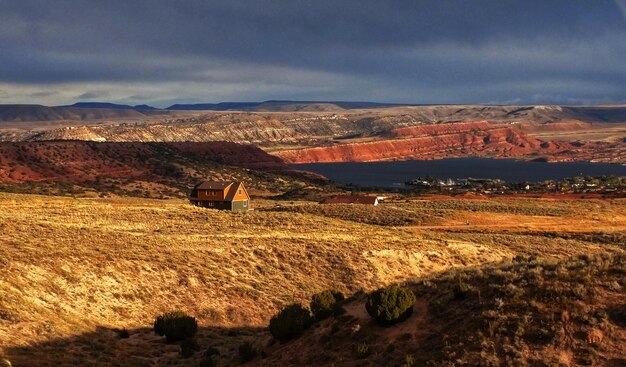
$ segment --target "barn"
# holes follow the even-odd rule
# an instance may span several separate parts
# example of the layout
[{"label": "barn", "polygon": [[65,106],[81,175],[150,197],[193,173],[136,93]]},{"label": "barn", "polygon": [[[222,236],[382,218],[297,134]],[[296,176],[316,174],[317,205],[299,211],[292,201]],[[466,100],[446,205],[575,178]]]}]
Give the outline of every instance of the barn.
[{"label": "barn", "polygon": [[250,206],[250,198],[243,182],[231,182],[209,181],[204,181],[193,187],[189,196],[189,201],[194,205],[202,207],[234,211],[247,211]]}]

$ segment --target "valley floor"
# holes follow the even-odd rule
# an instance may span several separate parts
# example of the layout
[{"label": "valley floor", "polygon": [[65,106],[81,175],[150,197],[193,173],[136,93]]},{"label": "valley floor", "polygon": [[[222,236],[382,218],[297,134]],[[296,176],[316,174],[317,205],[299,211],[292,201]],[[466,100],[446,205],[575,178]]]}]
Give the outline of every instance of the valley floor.
[{"label": "valley floor", "polygon": [[[0,350],[15,366],[162,365],[197,366],[200,355],[182,360],[175,345],[169,345],[150,331],[155,315],[178,308],[195,316],[200,324],[199,343],[203,349],[213,346],[220,352],[219,365],[238,365],[237,346],[247,339],[266,346],[270,338],[266,328],[269,318],[284,305],[294,302],[307,302],[311,294],[334,287],[349,295],[392,283],[414,280],[456,267],[479,267],[487,264],[511,261],[516,255],[535,256],[547,260],[603,253],[624,253],[626,249],[626,199],[596,200],[560,200],[529,198],[506,198],[483,200],[420,200],[411,198],[374,207],[324,206],[310,202],[255,201],[255,210],[244,214],[196,208],[181,200],[120,199],[89,199],[0,193]],[[115,329],[129,329],[129,339],[118,339]]]}]

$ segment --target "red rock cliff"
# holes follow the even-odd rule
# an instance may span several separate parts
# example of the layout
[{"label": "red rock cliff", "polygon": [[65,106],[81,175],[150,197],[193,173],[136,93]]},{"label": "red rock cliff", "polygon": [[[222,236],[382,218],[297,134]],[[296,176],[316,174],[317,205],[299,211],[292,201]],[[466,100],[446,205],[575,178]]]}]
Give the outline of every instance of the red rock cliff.
[{"label": "red rock cliff", "polygon": [[496,124],[491,124],[487,122],[471,122],[415,126],[392,130],[391,135],[395,139],[363,143],[341,144],[332,146],[283,151],[273,153],[289,163],[338,162],[367,161],[403,160],[414,159],[431,159],[471,155],[476,156],[521,157],[533,154],[554,154],[573,148],[571,144],[565,143],[544,142],[526,135],[518,129],[510,125]]}]

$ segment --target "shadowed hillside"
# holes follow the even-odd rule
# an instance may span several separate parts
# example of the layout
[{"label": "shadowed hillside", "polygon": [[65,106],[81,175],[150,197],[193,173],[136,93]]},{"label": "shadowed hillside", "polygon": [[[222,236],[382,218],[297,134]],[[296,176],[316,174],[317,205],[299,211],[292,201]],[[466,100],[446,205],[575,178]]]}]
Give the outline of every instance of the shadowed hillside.
[{"label": "shadowed hillside", "polygon": [[417,297],[412,316],[407,320],[388,328],[377,325],[365,311],[366,296],[362,295],[344,304],[346,314],[315,325],[301,337],[282,346],[271,348],[267,359],[260,359],[253,365],[266,366],[326,366],[336,364],[347,366],[568,366],[626,366],[626,260],[624,256],[582,256],[557,262],[542,262],[532,258],[518,257],[513,263],[451,271],[419,279],[408,284]]},{"label": "shadowed hillside", "polygon": [[250,188],[262,191],[279,192],[295,187],[307,180],[307,176],[294,171],[278,159],[251,145],[243,145],[227,142],[183,143],[104,143],[72,141],[17,143],[0,143],[0,189],[23,192],[59,192],[74,193],[87,190],[95,190],[94,194],[112,193],[139,196],[161,197],[166,196],[185,196],[189,188],[199,181],[209,178],[216,180],[243,180]]}]

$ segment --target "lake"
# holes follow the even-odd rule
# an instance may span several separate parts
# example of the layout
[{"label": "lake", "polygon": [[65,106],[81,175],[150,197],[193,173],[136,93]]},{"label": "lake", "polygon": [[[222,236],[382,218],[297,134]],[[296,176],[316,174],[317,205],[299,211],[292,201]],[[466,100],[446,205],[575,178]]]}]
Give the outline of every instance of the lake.
[{"label": "lake", "polygon": [[324,163],[294,164],[292,168],[318,173],[335,182],[370,187],[402,187],[405,182],[415,178],[429,176],[443,179],[478,178],[486,178],[501,179],[509,183],[532,182],[547,180],[559,180],[570,177],[579,176],[598,176],[605,175],[626,176],[626,166],[617,164],[578,162],[561,162],[555,163],[523,161],[511,159],[468,158],[452,158],[447,159],[420,161],[368,162]]}]

